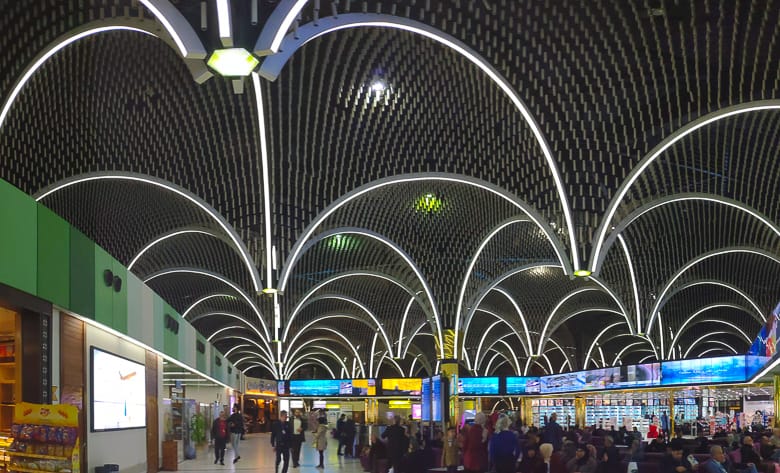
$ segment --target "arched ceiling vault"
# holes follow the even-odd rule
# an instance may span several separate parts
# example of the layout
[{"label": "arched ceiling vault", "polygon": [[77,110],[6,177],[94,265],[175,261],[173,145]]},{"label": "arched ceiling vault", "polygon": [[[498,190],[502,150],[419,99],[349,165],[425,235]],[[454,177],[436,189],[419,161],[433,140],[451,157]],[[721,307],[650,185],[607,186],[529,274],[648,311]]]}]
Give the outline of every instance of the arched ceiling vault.
[{"label": "arched ceiling vault", "polygon": [[[214,3],[209,1],[203,30],[200,2],[112,0],[104,5],[23,0],[9,4],[0,20],[0,96],[0,177],[47,205],[128,267],[250,373],[277,376],[301,368],[337,376],[343,372],[430,372],[446,351],[441,339],[450,339],[466,370],[513,371],[545,372],[660,358],[742,351],[780,299],[780,201],[773,190],[780,188],[780,41],[780,0],[719,2],[623,1],[565,2],[371,0],[323,5],[310,0],[260,2],[254,23],[249,2],[231,2],[235,45],[258,53],[263,61],[253,77],[241,81],[215,75],[203,61],[220,44]],[[322,347],[305,360],[294,360],[310,342]],[[591,277],[573,277],[575,269],[593,270]],[[272,298],[259,294],[263,287],[278,291]]]}]

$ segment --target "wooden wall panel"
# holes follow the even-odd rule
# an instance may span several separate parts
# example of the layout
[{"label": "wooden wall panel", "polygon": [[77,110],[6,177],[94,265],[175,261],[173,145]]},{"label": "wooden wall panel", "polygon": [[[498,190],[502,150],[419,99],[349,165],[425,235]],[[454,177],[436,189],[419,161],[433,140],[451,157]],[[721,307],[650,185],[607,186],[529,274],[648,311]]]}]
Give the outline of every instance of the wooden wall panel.
[{"label": "wooden wall panel", "polygon": [[85,362],[85,326],[83,322],[73,317],[62,313],[60,323],[60,345],[61,349],[60,364],[61,402],[75,404],[79,409],[79,419],[80,431],[79,436],[81,443],[81,472],[86,473],[86,463],[85,459],[89,457],[86,448],[86,437],[88,429],[83,403],[85,388],[86,367]]},{"label": "wooden wall panel", "polygon": [[154,352],[146,351],[146,403],[147,447],[147,473],[156,473],[159,468],[159,444],[158,389],[158,357]]}]

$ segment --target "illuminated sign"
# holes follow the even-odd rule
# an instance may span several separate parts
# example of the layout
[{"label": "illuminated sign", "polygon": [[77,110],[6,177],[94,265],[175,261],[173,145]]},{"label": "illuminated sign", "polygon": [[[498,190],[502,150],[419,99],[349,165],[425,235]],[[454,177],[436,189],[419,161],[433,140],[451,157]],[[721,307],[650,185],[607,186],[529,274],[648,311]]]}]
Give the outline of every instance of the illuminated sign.
[{"label": "illuminated sign", "polygon": [[339,396],[342,380],[289,380],[289,396],[312,397],[332,396],[334,397]]},{"label": "illuminated sign", "polygon": [[468,396],[497,396],[499,393],[499,377],[460,377],[457,381],[457,390],[459,395]]},{"label": "illuminated sign", "polygon": [[246,377],[246,382],[245,393],[252,395],[277,396],[277,381]]},{"label": "illuminated sign", "polygon": [[391,378],[389,379],[382,379],[382,394],[386,396],[417,396],[421,395],[422,386],[422,382],[421,378]]},{"label": "illuminated sign", "polygon": [[540,385],[540,379],[537,377],[506,377],[506,395],[518,395],[540,393],[541,386]]}]

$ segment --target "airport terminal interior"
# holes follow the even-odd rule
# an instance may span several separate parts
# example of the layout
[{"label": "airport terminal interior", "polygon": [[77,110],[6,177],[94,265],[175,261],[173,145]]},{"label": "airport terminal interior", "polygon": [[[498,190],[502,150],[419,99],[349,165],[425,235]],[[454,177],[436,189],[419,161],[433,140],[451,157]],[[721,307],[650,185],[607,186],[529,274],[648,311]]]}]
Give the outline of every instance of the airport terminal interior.
[{"label": "airport terminal interior", "polygon": [[[597,473],[683,473],[672,465],[703,473],[774,473],[780,462],[780,353],[780,0],[9,0],[0,2],[0,425],[0,472],[289,471],[362,473],[434,473],[460,468],[472,473],[584,473],[574,450],[595,446]],[[721,446],[733,464],[719,463],[712,445]],[[755,440],[756,462],[740,443]],[[518,441],[499,441],[506,426]],[[536,442],[553,444],[552,457]]]}]

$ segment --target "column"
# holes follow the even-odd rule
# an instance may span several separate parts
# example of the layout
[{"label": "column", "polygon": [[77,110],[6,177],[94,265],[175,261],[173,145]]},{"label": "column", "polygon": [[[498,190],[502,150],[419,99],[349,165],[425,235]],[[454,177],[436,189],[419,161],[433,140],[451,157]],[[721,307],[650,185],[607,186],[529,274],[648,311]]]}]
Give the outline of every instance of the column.
[{"label": "column", "polygon": [[668,396],[669,396],[668,400],[669,406],[669,427],[670,431],[669,434],[669,438],[673,438],[675,434],[675,421],[674,398],[674,391],[669,391]]},{"label": "column", "polygon": [[585,427],[586,423],[586,402],[585,398],[581,397],[575,397],[574,401],[575,411],[575,423],[577,427],[581,429]]},{"label": "column", "polygon": [[457,360],[441,360],[440,366],[442,378],[448,379],[448,392],[443,394],[443,398],[447,400],[444,407],[449,411],[445,418],[449,417],[449,423],[442,426],[445,433],[448,426],[458,426],[460,419],[460,412],[457,392],[458,366]]},{"label": "column", "polygon": [[780,375],[775,374],[773,377],[773,385],[774,389],[773,391],[774,413],[774,427],[780,427]]}]

